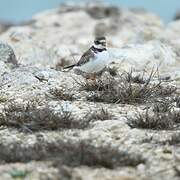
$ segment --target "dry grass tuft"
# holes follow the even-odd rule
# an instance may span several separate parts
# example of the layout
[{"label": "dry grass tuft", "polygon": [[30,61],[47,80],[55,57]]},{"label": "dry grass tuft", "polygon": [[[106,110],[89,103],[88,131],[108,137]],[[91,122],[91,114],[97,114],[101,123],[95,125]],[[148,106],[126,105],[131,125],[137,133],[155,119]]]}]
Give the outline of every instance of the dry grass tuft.
[{"label": "dry grass tuft", "polygon": [[79,124],[74,122],[71,112],[67,111],[66,111],[62,108],[60,112],[56,113],[47,105],[44,106],[40,108],[38,108],[36,104],[32,103],[29,103],[25,105],[12,103],[5,108],[4,107],[4,112],[0,114],[0,126],[14,127],[23,131],[28,132],[46,130],[55,130],[63,128],[81,128]]},{"label": "dry grass tuft", "polygon": [[173,107],[172,101],[170,100],[162,99],[164,100],[156,101],[153,105],[153,111],[157,113],[165,113],[169,111],[171,111],[171,110]]},{"label": "dry grass tuft", "polygon": [[171,145],[176,145],[180,144],[180,132],[176,132],[173,134],[172,135],[169,140],[168,140],[165,142]]},{"label": "dry grass tuft", "polygon": [[144,76],[139,76],[133,77],[132,72],[128,73],[122,73],[121,75],[113,76],[109,76],[101,78],[96,79],[95,81],[85,80],[84,82],[80,82],[79,85],[80,85],[80,89],[83,90],[90,92],[88,96],[87,95],[87,100],[95,102],[117,103],[130,104],[143,103],[152,102],[156,100],[154,99],[160,98],[164,98],[173,94],[176,92],[176,87],[166,86],[162,84],[162,81],[154,82],[152,80],[155,75],[156,74],[152,71],[149,76],[145,81]]},{"label": "dry grass tuft", "polygon": [[[73,148],[76,155],[76,158],[72,158],[71,156],[75,157],[72,152],[72,154],[65,160],[69,160],[70,163],[66,162],[68,166],[78,166],[83,165],[91,167],[102,167],[110,169],[113,169],[119,166],[130,166],[134,167],[141,163],[145,163],[147,161],[140,154],[136,153],[131,153],[126,150],[118,150],[118,148],[112,148],[112,147],[108,145],[104,146],[100,146],[96,147],[85,142],[81,142]],[[61,160],[56,162],[57,164],[61,165],[65,163]],[[67,152],[69,151],[68,149]]]},{"label": "dry grass tuft", "polygon": [[57,100],[72,101],[76,98],[72,97],[75,95],[66,91],[68,90],[61,89],[55,88],[54,89],[50,89],[50,91],[49,91],[52,96],[53,99]]},{"label": "dry grass tuft", "polygon": [[123,73],[123,74],[116,77],[111,76],[103,79],[99,79],[94,82],[89,83],[88,80],[85,84],[81,84],[82,89],[88,91],[93,91],[93,94],[92,94],[86,98],[90,101],[100,102],[115,103],[124,103],[128,104],[139,103],[143,103],[148,101],[157,96],[157,90],[158,90],[161,83],[155,84],[150,83],[150,82],[152,78],[153,74],[150,75],[148,80],[143,84],[139,83],[139,84],[135,83],[130,79],[127,80],[127,75]]},{"label": "dry grass tuft", "polygon": [[175,96],[173,99],[174,102],[176,107],[180,108],[180,97],[179,96]]},{"label": "dry grass tuft", "polygon": [[162,97],[166,97],[171,96],[171,95],[176,93],[177,89],[176,87],[167,85],[163,85],[159,86],[159,88],[157,90],[157,98],[158,96],[164,98]]},{"label": "dry grass tuft", "polygon": [[41,139],[37,139],[35,143],[28,146],[24,146],[21,142],[17,143],[17,142],[11,144],[11,148],[7,145],[0,143],[0,149],[1,147],[0,156],[0,160],[7,162],[26,162],[34,160],[52,161],[55,167],[61,167],[64,165],[71,167],[78,167],[82,165],[92,167],[102,167],[112,169],[116,168],[119,166],[130,166],[135,167],[139,164],[147,162],[142,155],[138,153],[130,152],[126,149],[126,150],[119,149],[119,147],[115,147],[110,145],[92,145],[90,141],[86,140],[68,139],[58,139],[54,141],[49,142],[42,138]]},{"label": "dry grass tuft", "polygon": [[144,71],[142,75],[140,74],[134,76],[133,73],[133,71],[129,71],[131,72],[125,72],[125,77],[128,82],[131,82],[139,84],[144,84],[146,81],[145,76],[144,78],[145,74]]},{"label": "dry grass tuft", "polygon": [[111,76],[115,76],[118,75],[118,69],[115,67],[110,68],[112,67],[108,67],[107,70]]},{"label": "dry grass tuft", "polygon": [[180,124],[180,111],[176,111],[171,109],[166,112],[157,111],[153,112],[150,113],[147,109],[145,113],[138,113],[135,117],[131,118],[128,118],[128,125],[133,128],[147,129],[160,130],[172,130],[177,129]]},{"label": "dry grass tuft", "polygon": [[105,120],[110,120],[114,117],[113,116],[111,113],[109,113],[107,109],[101,108],[102,109],[98,109],[98,110],[93,112],[93,111],[88,112],[86,116],[86,118],[87,118],[89,122],[100,120],[102,121]]}]

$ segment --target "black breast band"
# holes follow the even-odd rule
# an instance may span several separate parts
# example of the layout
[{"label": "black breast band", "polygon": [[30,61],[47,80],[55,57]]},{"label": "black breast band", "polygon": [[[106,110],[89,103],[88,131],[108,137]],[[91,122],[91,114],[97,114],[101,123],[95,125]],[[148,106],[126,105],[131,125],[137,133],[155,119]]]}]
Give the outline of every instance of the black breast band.
[{"label": "black breast band", "polygon": [[93,46],[91,47],[92,51],[94,51],[96,53],[104,51],[108,50],[105,48],[102,49],[96,48]]}]

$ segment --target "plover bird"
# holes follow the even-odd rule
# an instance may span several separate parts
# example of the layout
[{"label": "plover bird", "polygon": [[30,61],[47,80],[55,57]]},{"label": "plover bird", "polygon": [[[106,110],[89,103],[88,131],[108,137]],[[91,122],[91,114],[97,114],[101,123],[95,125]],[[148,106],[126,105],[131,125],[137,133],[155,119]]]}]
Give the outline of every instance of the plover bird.
[{"label": "plover bird", "polygon": [[65,67],[65,69],[68,68],[73,68],[74,72],[79,75],[88,74],[93,74],[95,75],[101,72],[105,68],[109,61],[109,54],[106,48],[106,38],[104,37],[97,37],[96,39],[95,37],[94,43],[81,57],[79,61],[75,64]]}]

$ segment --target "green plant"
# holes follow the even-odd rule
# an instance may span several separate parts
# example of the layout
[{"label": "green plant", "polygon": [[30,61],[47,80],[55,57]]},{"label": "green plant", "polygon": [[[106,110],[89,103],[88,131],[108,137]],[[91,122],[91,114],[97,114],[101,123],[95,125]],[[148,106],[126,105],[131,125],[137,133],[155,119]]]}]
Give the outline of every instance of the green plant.
[{"label": "green plant", "polygon": [[13,170],[9,172],[10,176],[15,179],[24,179],[29,173],[29,171],[15,170]]}]

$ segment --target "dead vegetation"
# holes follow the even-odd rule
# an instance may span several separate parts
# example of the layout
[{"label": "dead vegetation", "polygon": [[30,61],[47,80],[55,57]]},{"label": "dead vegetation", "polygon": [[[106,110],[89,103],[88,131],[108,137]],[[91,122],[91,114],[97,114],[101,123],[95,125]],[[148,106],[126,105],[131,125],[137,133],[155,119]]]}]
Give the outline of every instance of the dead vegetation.
[{"label": "dead vegetation", "polygon": [[74,96],[74,94],[70,92],[67,92],[69,91],[61,88],[53,88],[55,89],[50,89],[49,92],[51,96],[51,98],[55,99],[56,100],[72,101],[75,99]]},{"label": "dead vegetation", "polygon": [[153,105],[152,109],[153,109],[154,112],[159,113],[165,113],[169,111],[172,111],[170,110],[174,107],[173,104],[172,100],[168,99],[164,99],[162,100],[156,101]]},{"label": "dead vegetation", "polygon": [[133,128],[151,129],[158,130],[175,130],[180,128],[180,115],[179,102],[179,98],[177,97],[169,96],[165,97],[167,94],[170,95],[174,93],[176,89],[172,88],[168,89],[168,87],[166,90],[162,92],[162,88],[160,91],[162,96],[162,98],[156,98],[152,104],[151,106],[144,108],[146,109],[145,112],[137,112],[135,116],[135,117],[128,118],[128,125]]},{"label": "dead vegetation", "polygon": [[115,67],[108,67],[107,69],[107,73],[108,71],[110,75],[113,76],[117,76],[118,74],[118,69]]},{"label": "dead vegetation", "polygon": [[173,99],[174,102],[176,107],[179,108],[180,108],[180,97],[179,96],[175,96]]},{"label": "dead vegetation", "polygon": [[25,105],[21,104],[18,104],[12,103],[7,105],[4,109],[4,112],[0,114],[0,126],[13,127],[22,130],[26,132],[38,131],[45,130],[55,130],[63,128],[81,128],[81,125],[77,123],[79,122],[77,121],[73,121],[73,117],[71,113],[72,112],[67,111],[62,108],[61,107],[61,111],[57,113],[52,110],[48,105],[46,105],[42,107],[37,107],[37,104],[33,103],[29,103]]},{"label": "dead vegetation", "polygon": [[[118,150],[118,148],[113,148],[109,145],[96,147],[88,143],[84,142],[80,142],[74,149],[74,151],[66,160],[69,160],[70,164],[69,163],[66,165],[72,166],[76,166],[85,165],[91,167],[102,167],[110,169],[118,168],[116,167],[121,166],[130,166],[134,167],[141,163],[145,163],[145,160],[140,154],[136,153],[131,153],[127,151],[122,150]],[[61,160],[55,162],[59,165],[65,164],[64,163],[61,158]],[[74,152],[76,155],[74,156],[73,157]],[[76,158],[72,158],[75,157],[76,156]]]},{"label": "dead vegetation", "polygon": [[86,116],[85,115],[86,120],[87,118],[89,122],[97,121],[99,120],[101,121],[106,120],[110,120],[114,117],[113,116],[107,109],[102,108],[95,111],[92,111],[88,112]]},{"label": "dead vegetation", "polygon": [[180,144],[180,132],[176,132],[172,134],[170,138],[171,139],[169,139],[164,143],[168,144],[167,143],[170,145],[176,145]]},{"label": "dead vegetation", "polygon": [[82,90],[86,90],[84,91],[92,92],[87,96],[87,100],[95,102],[115,103],[132,104],[142,103],[153,102],[155,99],[159,98],[163,98],[171,95],[176,92],[176,87],[168,86],[163,85],[163,82],[159,80],[160,81],[153,82],[153,78],[156,74],[152,71],[150,75],[149,75],[147,79],[138,75],[139,76],[132,76],[132,73],[123,73],[114,77],[113,76],[109,76],[105,78],[99,78],[94,81],[87,80],[79,83],[81,91]]},{"label": "dead vegetation", "polygon": [[135,153],[130,152],[126,150],[121,150],[117,147],[113,147],[110,145],[106,145],[96,146],[92,145],[90,141],[86,140],[81,140],[73,139],[71,140],[66,137],[65,139],[56,139],[56,141],[47,141],[43,138],[37,138],[36,142],[30,145],[24,142],[16,142],[12,143],[10,148],[2,143],[0,143],[0,149],[1,147],[0,156],[0,160],[10,163],[11,162],[27,162],[33,160],[42,161],[40,160],[48,161],[52,161],[55,167],[61,167],[65,165],[71,167],[76,167],[82,165],[92,167],[102,167],[112,169],[116,168],[119,166],[130,166],[134,167],[141,163],[145,163],[146,161],[141,154]]},{"label": "dead vegetation", "polygon": [[113,118],[112,114],[108,112],[109,111],[103,108],[99,109],[96,111],[91,111],[86,114],[82,119],[75,119],[72,115],[71,111],[67,111],[62,106],[61,109],[57,112],[56,112],[52,109],[51,109],[49,105],[38,106],[38,103],[29,101],[27,104],[23,104],[9,103],[5,105],[3,112],[0,113],[0,127],[13,127],[19,129],[20,131],[27,132],[33,132],[47,130],[69,129],[83,129],[88,128],[90,123],[99,120],[103,121],[104,120],[109,120]]},{"label": "dead vegetation", "polygon": [[159,108],[158,111],[151,112],[148,110],[142,113],[137,113],[135,117],[128,118],[128,125],[132,128],[148,129],[159,130],[173,130],[179,128],[180,122],[180,110],[176,111],[172,109],[166,109],[167,111],[159,111]]},{"label": "dead vegetation", "polygon": [[129,72],[125,72],[125,77],[128,82],[131,82],[139,84],[144,84],[146,81],[145,76],[145,72],[144,72],[141,74],[133,75],[133,71],[132,70]]},{"label": "dead vegetation", "polygon": [[160,85],[159,88],[158,88],[156,93],[157,97],[166,98],[164,97],[169,97],[176,93],[177,89],[176,87],[168,85],[161,83],[161,87]]}]

